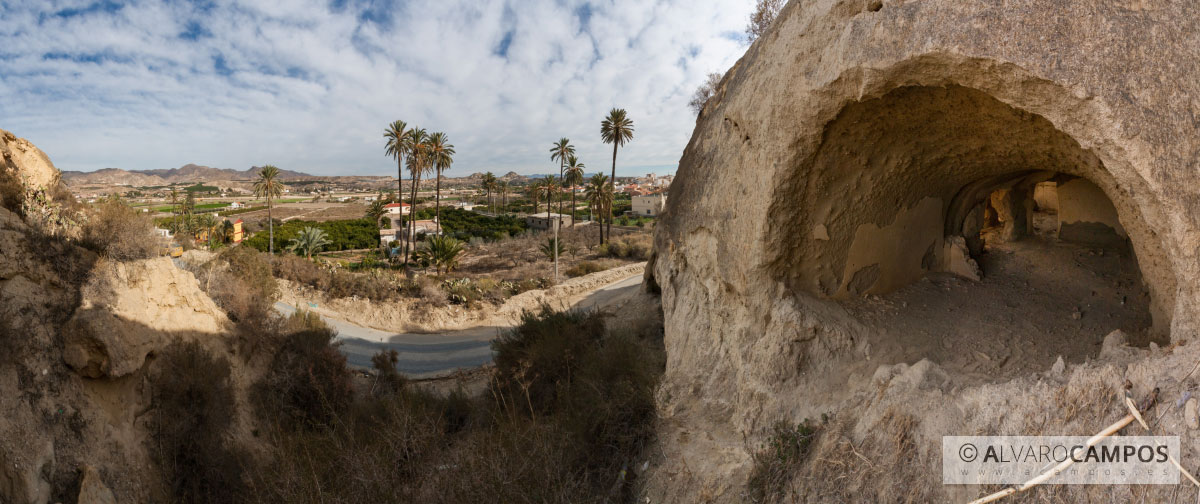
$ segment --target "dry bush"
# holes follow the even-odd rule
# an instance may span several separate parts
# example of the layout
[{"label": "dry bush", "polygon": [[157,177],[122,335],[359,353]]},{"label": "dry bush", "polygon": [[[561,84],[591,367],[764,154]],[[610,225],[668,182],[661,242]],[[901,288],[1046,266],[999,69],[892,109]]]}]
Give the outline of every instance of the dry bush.
[{"label": "dry bush", "polygon": [[653,249],[653,240],[651,235],[644,233],[630,234],[613,240],[597,248],[597,253],[602,256],[624,259],[630,259],[642,261],[649,258]]},{"label": "dry bush", "polygon": [[795,475],[796,469],[806,458],[818,432],[817,428],[806,421],[793,425],[787,422],[779,421],[774,424],[770,434],[764,444],[752,454],[753,467],[747,484],[752,502],[759,503],[777,499],[783,495],[786,485]]},{"label": "dry bush", "polygon": [[268,370],[254,387],[252,394],[263,418],[278,419],[291,427],[307,429],[330,427],[340,411],[348,407],[353,401],[351,374],[345,358],[332,342],[337,333],[325,327],[315,315],[298,312],[289,322],[305,328],[284,337],[282,343],[276,351]]},{"label": "dry bush", "polygon": [[151,258],[159,255],[161,246],[160,240],[154,233],[154,224],[151,218],[136,211],[115,198],[110,198],[97,205],[87,222],[83,227],[82,245],[114,261],[128,261]]},{"label": "dry bush", "polygon": [[331,273],[314,262],[295,255],[286,254],[275,257],[272,263],[274,276],[310,287],[320,291],[328,290],[330,283]]},{"label": "dry bush", "polygon": [[610,269],[617,266],[618,262],[610,260],[597,260],[595,261],[581,261],[574,266],[566,270],[565,274],[570,277],[578,277]]},{"label": "dry bush", "polygon": [[239,450],[231,446],[227,434],[237,413],[230,377],[229,363],[222,358],[213,356],[196,342],[174,344],[163,352],[153,384],[154,414],[149,425],[151,433],[149,440],[151,452],[164,474],[171,501],[188,503],[237,502],[244,491],[241,477],[244,457]]},{"label": "dry bush", "polygon": [[[515,502],[568,503],[633,502],[632,485],[614,485],[624,464],[634,459],[653,434],[654,402],[652,393],[663,367],[662,348],[636,336],[605,335],[602,319],[596,314],[560,313],[545,309],[528,315],[496,348],[503,363],[490,392],[471,399],[458,392],[443,397],[401,386],[396,393],[370,397],[338,410],[339,416],[324,429],[306,429],[280,424],[267,436],[274,441],[270,462],[253,473],[253,502],[353,502],[504,503]],[[393,366],[393,356],[381,353],[378,362],[384,369]]]}]

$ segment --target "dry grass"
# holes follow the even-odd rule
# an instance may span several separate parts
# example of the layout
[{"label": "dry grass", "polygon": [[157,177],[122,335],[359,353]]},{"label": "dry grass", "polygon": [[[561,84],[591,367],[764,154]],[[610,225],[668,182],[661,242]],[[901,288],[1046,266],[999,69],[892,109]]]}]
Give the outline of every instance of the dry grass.
[{"label": "dry grass", "polygon": [[84,246],[112,260],[119,261],[127,261],[157,257],[163,244],[155,234],[153,220],[148,216],[138,212],[116,199],[108,199],[98,204],[83,227],[83,242]]}]

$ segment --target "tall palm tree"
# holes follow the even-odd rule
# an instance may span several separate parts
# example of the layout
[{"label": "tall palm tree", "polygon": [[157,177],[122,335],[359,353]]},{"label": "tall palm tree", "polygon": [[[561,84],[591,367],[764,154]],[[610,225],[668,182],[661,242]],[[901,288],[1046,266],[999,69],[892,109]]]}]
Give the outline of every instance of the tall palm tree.
[{"label": "tall palm tree", "polygon": [[415,240],[415,216],[417,195],[422,175],[430,169],[428,135],[425,129],[421,128],[411,129],[408,135],[408,161],[407,166],[412,181],[410,214],[407,220],[408,226],[408,239],[405,246],[405,261],[409,259],[410,244]]},{"label": "tall palm tree", "polygon": [[265,198],[267,202],[269,231],[269,253],[273,255],[273,200],[281,196],[283,188],[282,182],[277,179],[279,175],[279,169],[272,165],[264,165],[259,172],[259,179],[254,183],[253,190],[256,197]]},{"label": "tall palm tree", "polygon": [[558,179],[553,175],[547,175],[540,184],[540,192],[545,195],[547,204],[547,222],[549,223],[551,207],[551,202],[553,197],[558,191]]},{"label": "tall palm tree", "polygon": [[575,223],[576,197],[575,187],[583,183],[584,171],[585,167],[584,163],[580,162],[574,154],[568,156],[567,163],[564,179],[565,184],[571,193],[571,204],[570,209],[572,217],[571,227],[573,228]]},{"label": "tall palm tree", "polygon": [[510,186],[508,181],[500,181],[498,185],[502,195],[502,207],[507,208],[508,202],[507,198]]},{"label": "tall palm tree", "polygon": [[455,152],[454,146],[448,143],[448,138],[446,134],[441,132],[436,132],[429,136],[428,145],[428,153],[431,164],[435,171],[436,176],[435,203],[435,220],[438,234],[440,234],[440,184],[443,171],[447,170],[451,166]]},{"label": "tall palm tree", "polygon": [[174,233],[179,233],[178,210],[178,206],[180,202],[179,194],[175,186],[171,186],[169,198],[171,203],[172,215],[174,223]]},{"label": "tall palm tree", "polygon": [[485,191],[490,211],[494,214],[494,206],[492,197],[492,193],[496,186],[497,179],[493,173],[489,171],[484,174],[481,180],[481,188]]},{"label": "tall palm tree", "polygon": [[[398,168],[397,185],[397,190],[396,194],[398,202],[403,206],[403,201],[402,180],[403,176],[404,158],[410,151],[409,140],[411,130],[405,121],[397,120],[390,123],[384,132],[385,144],[385,154],[396,159]],[[407,256],[407,241],[406,243],[406,258]],[[410,206],[410,208],[415,208],[415,206]]]},{"label": "tall palm tree", "polygon": [[533,206],[533,213],[537,212],[538,207],[540,200],[541,189],[539,181],[532,181],[527,185],[526,190],[528,197],[532,200]]},{"label": "tall palm tree", "polygon": [[[560,161],[560,168],[559,179],[563,178],[567,162],[568,157],[575,154],[575,149],[570,143],[569,139],[565,137],[554,143],[552,148],[550,149],[552,161],[556,160]],[[559,213],[562,214],[562,205],[560,200],[559,205]]]},{"label": "tall palm tree", "polygon": [[[628,117],[624,109],[613,108],[607,117],[602,121],[601,134],[604,143],[610,143],[614,145],[612,167],[610,183],[612,186],[611,191],[615,196],[615,166],[618,147],[631,140],[634,132],[633,123]],[[611,236],[611,226],[613,218],[610,205],[608,218],[607,231]]]},{"label": "tall palm tree", "polygon": [[[612,191],[612,187],[609,183],[609,178],[599,172],[591,177],[585,189],[585,199],[587,200],[594,215],[598,217],[605,211],[611,199]],[[599,232],[600,244],[603,244],[605,235],[603,221],[598,224]]]}]

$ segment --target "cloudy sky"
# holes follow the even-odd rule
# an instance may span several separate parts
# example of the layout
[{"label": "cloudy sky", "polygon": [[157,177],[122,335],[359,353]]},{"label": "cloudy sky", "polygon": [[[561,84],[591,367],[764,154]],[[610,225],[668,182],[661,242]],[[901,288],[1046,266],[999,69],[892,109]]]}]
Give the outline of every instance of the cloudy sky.
[{"label": "cloudy sky", "polygon": [[543,173],[557,170],[547,154],[553,140],[569,137],[590,171],[610,165],[612,151],[599,138],[599,122],[612,106],[625,108],[635,123],[635,139],[618,156],[619,173],[671,172],[695,125],[687,100],[709,71],[725,72],[746,49],[742,33],[754,0],[419,0],[397,1],[343,0],[232,2],[221,0],[154,2],[0,0],[0,127],[35,142],[63,170],[172,168],[188,163],[242,169],[267,163],[316,174],[394,174],[395,162],[384,156],[382,130],[395,118],[448,135],[458,151],[451,176],[481,171]]}]

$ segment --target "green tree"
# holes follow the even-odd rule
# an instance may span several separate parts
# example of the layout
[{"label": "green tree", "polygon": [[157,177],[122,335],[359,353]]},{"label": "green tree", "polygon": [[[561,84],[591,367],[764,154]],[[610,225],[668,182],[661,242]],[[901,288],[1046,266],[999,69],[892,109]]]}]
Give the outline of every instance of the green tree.
[{"label": "green tree", "polygon": [[272,165],[264,165],[259,172],[259,177],[253,186],[253,190],[256,197],[265,198],[267,202],[269,231],[269,253],[273,255],[274,236],[273,209],[273,200],[281,196],[283,189],[282,181],[278,180],[279,174],[279,169]]},{"label": "green tree", "polygon": [[430,169],[429,156],[429,136],[424,128],[416,128],[409,131],[407,143],[408,151],[407,155],[408,159],[407,166],[412,181],[411,196],[410,200],[412,204],[409,217],[407,221],[408,237],[405,247],[405,257],[406,263],[409,259],[410,244],[415,240],[415,218],[417,194],[420,184],[421,176]]},{"label": "green tree", "polygon": [[564,255],[566,252],[566,247],[563,241],[553,237],[551,238],[547,238],[547,243],[540,247],[542,253],[546,255],[549,260],[556,261],[558,257]]},{"label": "green tree", "polygon": [[173,185],[170,190],[169,199],[170,197],[172,215],[174,228],[171,232],[178,233],[179,231],[178,206],[180,203],[179,193]]},{"label": "green tree", "polygon": [[[387,211],[382,196],[370,204],[366,211],[365,216],[372,219],[375,223],[377,229],[382,229],[382,218],[386,215]],[[381,250],[385,248],[385,243],[384,245],[381,240],[379,246]]]},{"label": "green tree", "polygon": [[510,185],[508,181],[501,181],[498,183],[498,187],[502,195],[502,207],[507,209],[508,201],[508,196]]},{"label": "green tree", "polygon": [[326,233],[321,229],[309,226],[303,229],[298,233],[296,237],[289,241],[288,250],[298,255],[302,255],[311,260],[313,254],[318,252],[323,248],[331,243]]},{"label": "green tree", "polygon": [[435,267],[435,271],[438,275],[443,272],[448,273],[458,266],[459,258],[465,249],[462,242],[452,237],[436,235],[426,241],[422,250],[418,252],[418,260]]},{"label": "green tree", "polygon": [[[384,130],[385,146],[385,154],[396,159],[398,168],[397,193],[398,202],[403,206],[403,201],[402,180],[403,176],[404,158],[410,151],[410,130],[405,122],[400,120],[395,120]],[[407,240],[405,246],[405,254],[407,257]],[[415,208],[415,199],[414,204],[411,208]]]},{"label": "green tree", "polygon": [[493,192],[496,187],[497,179],[493,173],[489,171],[484,174],[481,180],[481,188],[485,191],[489,205],[489,210],[494,214]]},{"label": "green tree", "polygon": [[539,184],[539,191],[545,196],[547,205],[547,221],[549,224],[552,198],[558,193],[558,179],[553,175],[547,175]]},{"label": "green tree", "polygon": [[[569,139],[564,137],[554,144],[550,151],[552,161],[557,160],[560,162],[560,167],[559,178],[562,179],[568,162],[568,157],[575,155],[575,149],[570,143]],[[560,200],[559,205],[559,213],[562,214],[562,204]]]},{"label": "green tree", "polygon": [[571,227],[573,228],[575,223],[574,217],[576,208],[576,194],[574,187],[584,184],[584,173],[585,165],[573,154],[568,156],[567,164],[567,168],[565,172],[564,182],[571,194],[571,200],[570,213],[572,217]]},{"label": "green tree", "polygon": [[[634,131],[633,122],[628,118],[625,109],[612,108],[607,117],[602,121],[601,134],[604,143],[610,143],[614,145],[612,168],[610,183],[613,187],[611,192],[615,195],[615,169],[618,147],[632,140]],[[611,239],[611,230],[612,218],[610,205],[608,218],[607,233]]]},{"label": "green tree", "polygon": [[[598,217],[607,212],[612,200],[612,187],[609,183],[608,177],[598,173],[591,177],[585,189],[585,198],[588,202],[594,217]],[[600,244],[604,244],[604,229],[603,222],[598,222],[600,237]]]},{"label": "green tree", "polygon": [[446,134],[441,132],[436,132],[429,136],[429,153],[430,161],[435,171],[436,177],[435,202],[435,220],[438,232],[441,233],[440,204],[440,184],[443,171],[449,169],[452,163],[455,152],[454,146],[448,142],[448,138]]}]

